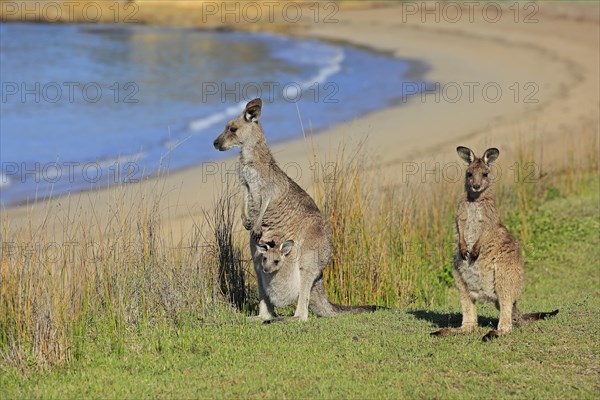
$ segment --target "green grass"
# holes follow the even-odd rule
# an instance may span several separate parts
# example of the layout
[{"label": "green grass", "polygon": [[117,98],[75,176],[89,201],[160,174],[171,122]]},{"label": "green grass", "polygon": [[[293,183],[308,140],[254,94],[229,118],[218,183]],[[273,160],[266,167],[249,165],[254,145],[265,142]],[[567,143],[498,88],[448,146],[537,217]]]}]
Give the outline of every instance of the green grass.
[{"label": "green grass", "polygon": [[519,303],[524,312],[561,310],[557,317],[515,329],[512,334],[487,344],[480,342],[481,337],[497,319],[497,312],[491,307],[480,307],[480,329],[476,334],[432,339],[428,334],[439,326],[458,325],[460,321],[458,297],[454,289],[449,292],[448,307],[382,311],[371,314],[341,316],[329,319],[312,317],[307,323],[284,322],[267,325],[247,321],[245,316],[226,307],[219,309],[213,317],[199,321],[195,316],[176,323],[125,329],[120,351],[115,350],[114,341],[99,335],[85,342],[71,362],[45,370],[5,366],[0,371],[0,398],[63,398],[67,397],[120,398],[164,397],[177,398],[233,397],[238,398],[372,398],[376,397],[463,398],[597,398],[600,394],[600,290],[599,189],[596,174],[582,186],[580,194],[563,197],[555,193],[524,217],[508,219],[513,231],[522,223],[527,223],[528,241],[524,249],[528,262],[526,268],[526,287]]}]

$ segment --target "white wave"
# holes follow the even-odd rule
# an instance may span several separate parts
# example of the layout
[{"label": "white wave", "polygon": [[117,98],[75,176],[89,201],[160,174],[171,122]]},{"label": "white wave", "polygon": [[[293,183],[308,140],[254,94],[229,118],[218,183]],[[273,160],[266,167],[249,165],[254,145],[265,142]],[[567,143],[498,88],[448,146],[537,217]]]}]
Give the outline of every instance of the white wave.
[{"label": "white wave", "polygon": [[278,59],[294,64],[298,63],[315,66],[326,65],[331,64],[331,60],[335,58],[339,51],[340,47],[321,42],[313,41],[299,41],[288,39],[286,44],[280,46],[272,52],[271,56]]},{"label": "white wave", "polygon": [[[342,48],[336,48],[325,44],[315,47],[314,44],[302,43],[297,47],[292,48],[294,54],[279,54],[283,58],[294,56],[296,60],[304,55],[304,62],[318,65],[322,65],[315,75],[305,80],[295,82],[291,78],[290,82],[284,82],[285,90],[283,95],[287,100],[297,99],[300,93],[298,91],[303,91],[316,84],[322,84],[330,77],[340,71],[345,55]],[[239,115],[243,110],[248,100],[244,100],[226,109],[225,111],[213,114],[205,118],[194,120],[188,123],[188,130],[195,132],[201,131],[222,122],[234,116]],[[287,85],[294,82],[296,85]]]},{"label": "white wave", "polygon": [[307,42],[295,42],[295,45],[284,47],[276,52],[275,56],[282,59],[320,67],[315,75],[303,81],[297,82],[303,90],[316,83],[323,83],[331,76],[335,74],[341,70],[341,66],[345,58],[343,48],[323,43]]},{"label": "white wave", "polygon": [[316,75],[300,83],[300,85],[303,89],[315,83],[322,83],[326,81],[329,77],[335,74],[341,70],[341,66],[345,58],[345,54],[341,48],[338,52],[328,65],[320,69]]},{"label": "white wave", "polygon": [[225,120],[230,117],[240,114],[244,109],[247,101],[243,100],[245,101],[240,102],[233,106],[227,108],[225,111],[217,113],[205,118],[192,121],[188,124],[189,130],[194,131],[200,131]]},{"label": "white wave", "polygon": [[341,66],[345,56],[341,48],[338,53],[331,61],[328,65],[318,71],[316,75],[305,80],[304,81],[296,82],[297,85],[290,85],[286,86],[283,96],[289,101],[293,101],[299,98],[301,93],[312,86],[324,83],[328,78],[341,70]]}]

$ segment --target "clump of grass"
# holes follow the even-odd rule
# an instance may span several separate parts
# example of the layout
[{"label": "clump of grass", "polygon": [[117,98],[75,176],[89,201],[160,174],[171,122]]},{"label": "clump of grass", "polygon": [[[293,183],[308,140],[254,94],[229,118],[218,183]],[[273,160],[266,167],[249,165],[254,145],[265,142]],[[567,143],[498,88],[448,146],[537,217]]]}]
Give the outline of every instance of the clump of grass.
[{"label": "clump of grass", "polygon": [[[95,342],[110,352],[123,353],[127,336],[145,327],[176,326],[193,321],[203,321],[217,313],[221,305],[231,302],[241,307],[247,300],[245,294],[247,290],[245,273],[241,268],[241,251],[232,238],[232,217],[234,205],[227,193],[216,203],[212,220],[208,219],[196,227],[188,242],[173,242],[170,235],[162,231],[160,221],[161,191],[158,185],[153,192],[158,193],[148,209],[137,209],[141,195],[134,202],[126,201],[129,188],[123,188],[114,200],[116,208],[107,216],[90,215],[66,213],[76,224],[63,221],[63,231],[56,236],[42,225],[21,232],[11,229],[9,221],[3,222],[0,291],[0,362],[21,367],[44,367],[62,363],[81,356],[87,343]],[[75,204],[69,204],[68,209],[79,209]]]},{"label": "clump of grass", "polygon": [[360,148],[352,152],[341,151],[334,163],[321,162],[323,179],[316,181],[317,202],[332,222],[335,248],[331,268],[325,270],[328,292],[335,301],[355,304],[376,303],[388,306],[401,307],[427,306],[441,302],[446,297],[452,248],[452,211],[456,197],[447,196],[448,190],[452,192],[453,188],[431,184],[415,185],[388,185]]},{"label": "clump of grass", "polygon": [[228,187],[217,200],[211,212],[204,212],[205,220],[213,234],[214,244],[214,257],[218,265],[218,284],[221,292],[230,303],[234,305],[241,311],[250,307],[249,301],[252,288],[248,283],[246,263],[243,259],[243,251],[236,241],[234,234],[236,225],[237,211],[236,203]]}]

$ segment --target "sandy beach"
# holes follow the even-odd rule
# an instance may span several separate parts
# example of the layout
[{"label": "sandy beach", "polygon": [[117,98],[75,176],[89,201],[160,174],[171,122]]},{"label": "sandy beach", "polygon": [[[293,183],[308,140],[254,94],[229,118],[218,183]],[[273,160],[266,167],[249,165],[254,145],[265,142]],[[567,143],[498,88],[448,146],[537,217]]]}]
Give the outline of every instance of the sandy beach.
[{"label": "sandy beach", "polygon": [[[543,144],[545,162],[563,158],[564,138],[574,138],[591,130],[597,135],[600,118],[600,24],[598,4],[537,3],[539,8],[526,9],[526,2],[518,15],[506,7],[502,8],[503,16],[493,23],[493,10],[476,7],[471,10],[463,7],[460,19],[449,10],[440,9],[437,16],[399,4],[382,2],[368,7],[342,6],[335,15],[336,23],[304,22],[288,28],[289,35],[345,42],[392,54],[396,57],[421,60],[430,66],[425,79],[437,85],[439,90],[401,100],[394,106],[365,115],[311,136],[310,143],[302,138],[271,146],[275,157],[302,186],[310,191],[312,176],[310,166],[312,145],[325,157],[334,157],[341,143],[349,145],[364,141],[380,172],[391,182],[404,183],[409,177],[403,171],[403,163],[456,161],[455,146],[464,145],[483,151],[486,146],[498,146],[505,161],[517,160],[512,150],[517,137],[535,138],[539,146]],[[162,199],[158,217],[164,227],[172,231],[172,237],[187,240],[196,225],[204,218],[202,210],[209,210],[213,201],[222,190],[224,182],[234,169],[238,154],[232,151],[229,159],[215,163],[207,163],[138,184],[75,194],[28,206],[13,207],[2,211],[12,230],[44,224],[45,230],[60,232],[64,223],[75,223],[74,215],[81,215],[101,225],[118,206],[134,212],[140,208],[152,208],[153,194],[161,191]],[[299,110],[306,131],[311,118]],[[206,137],[206,146],[210,146],[220,130]],[[269,110],[266,105],[260,118],[269,119]]]}]

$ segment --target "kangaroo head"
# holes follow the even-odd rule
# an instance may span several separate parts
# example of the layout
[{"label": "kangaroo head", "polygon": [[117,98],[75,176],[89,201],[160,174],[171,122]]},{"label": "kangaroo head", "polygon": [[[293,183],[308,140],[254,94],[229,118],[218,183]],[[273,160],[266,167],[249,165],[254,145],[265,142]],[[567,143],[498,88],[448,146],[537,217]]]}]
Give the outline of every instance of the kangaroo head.
[{"label": "kangaroo head", "polygon": [[213,144],[216,149],[220,151],[225,151],[235,147],[242,147],[247,143],[257,140],[263,137],[262,131],[258,121],[261,113],[262,101],[259,97],[248,102],[244,110],[241,115],[231,120],[227,123],[223,132],[214,140]]},{"label": "kangaroo head", "polygon": [[285,259],[291,251],[294,244],[293,240],[287,240],[279,246],[276,245],[274,241],[264,242],[257,243],[257,251],[262,258],[261,264],[264,273],[273,273],[278,271],[282,266]]},{"label": "kangaroo head", "polygon": [[490,168],[490,164],[496,160],[499,155],[499,150],[496,148],[491,148],[487,149],[481,158],[476,157],[472,150],[466,147],[460,146],[457,148],[457,152],[461,159],[468,163],[465,178],[465,189],[470,196],[475,198],[491,186],[491,181],[489,177]]}]

